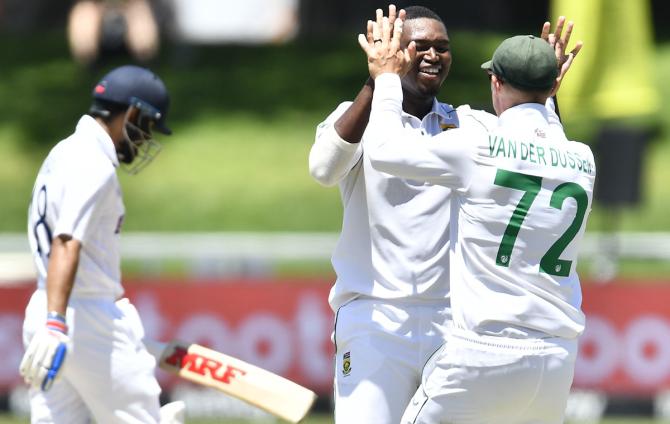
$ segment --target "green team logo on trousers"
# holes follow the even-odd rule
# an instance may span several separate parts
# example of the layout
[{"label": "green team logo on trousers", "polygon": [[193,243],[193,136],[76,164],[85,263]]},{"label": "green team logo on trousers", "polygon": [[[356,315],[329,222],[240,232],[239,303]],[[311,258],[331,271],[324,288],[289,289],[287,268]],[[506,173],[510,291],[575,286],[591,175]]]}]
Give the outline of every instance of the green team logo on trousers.
[{"label": "green team logo on trousers", "polygon": [[350,375],[352,369],[351,367],[351,363],[350,352],[347,352],[343,354],[343,358],[342,371],[343,376],[347,376]]}]

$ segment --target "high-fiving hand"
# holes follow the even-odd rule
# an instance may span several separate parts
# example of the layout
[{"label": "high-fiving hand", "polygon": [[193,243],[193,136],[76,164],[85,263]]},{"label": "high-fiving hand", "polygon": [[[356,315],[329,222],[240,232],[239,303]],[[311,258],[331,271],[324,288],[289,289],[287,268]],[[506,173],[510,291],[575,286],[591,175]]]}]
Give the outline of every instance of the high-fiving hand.
[{"label": "high-fiving hand", "polygon": [[551,94],[552,96],[556,94],[565,75],[570,68],[574,59],[581,49],[583,45],[583,41],[578,41],[570,52],[566,54],[568,44],[570,40],[574,25],[572,21],[567,22],[567,26],[564,35],[563,31],[566,21],[565,16],[560,16],[557,21],[555,31],[551,33],[551,22],[545,22],[541,32],[541,38],[545,40],[554,48],[559,68],[559,75],[557,78],[557,83]]},{"label": "high-fiving hand", "polygon": [[397,15],[395,5],[389,5],[389,16],[385,17],[381,9],[376,9],[376,21],[369,20],[367,26],[367,35],[359,34],[358,39],[360,45],[367,56],[370,75],[373,79],[384,73],[394,73],[403,76],[407,73],[416,54],[416,47],[413,40],[405,49],[401,49],[400,43],[405,15],[405,11],[401,9]]}]

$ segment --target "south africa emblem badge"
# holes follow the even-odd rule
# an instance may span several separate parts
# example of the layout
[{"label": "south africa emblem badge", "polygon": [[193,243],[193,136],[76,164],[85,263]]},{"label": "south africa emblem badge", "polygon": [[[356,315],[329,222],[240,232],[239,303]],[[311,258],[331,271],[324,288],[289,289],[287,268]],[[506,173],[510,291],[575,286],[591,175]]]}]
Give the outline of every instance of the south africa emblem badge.
[{"label": "south africa emblem badge", "polygon": [[343,376],[349,376],[351,372],[352,368],[351,367],[351,363],[350,352],[347,352],[343,354],[343,358],[342,371]]}]

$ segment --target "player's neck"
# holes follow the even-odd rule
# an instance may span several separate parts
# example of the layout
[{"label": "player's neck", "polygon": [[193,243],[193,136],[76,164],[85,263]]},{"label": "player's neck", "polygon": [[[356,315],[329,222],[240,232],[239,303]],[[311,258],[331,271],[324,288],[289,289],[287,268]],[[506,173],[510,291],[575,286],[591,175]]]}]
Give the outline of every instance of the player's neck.
[{"label": "player's neck", "polygon": [[434,97],[422,97],[420,98],[411,96],[407,96],[405,92],[402,106],[404,112],[416,117],[422,119],[432,110],[434,102]]},{"label": "player's neck", "polygon": [[110,129],[108,124],[103,119],[99,117],[95,117],[96,122],[109,134],[110,133]]}]

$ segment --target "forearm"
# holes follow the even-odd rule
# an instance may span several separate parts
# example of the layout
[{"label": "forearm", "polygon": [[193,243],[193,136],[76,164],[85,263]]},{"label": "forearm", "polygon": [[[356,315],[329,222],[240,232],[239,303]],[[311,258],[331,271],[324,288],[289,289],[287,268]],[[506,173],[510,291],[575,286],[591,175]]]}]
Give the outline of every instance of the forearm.
[{"label": "forearm", "polygon": [[373,167],[378,170],[402,178],[413,178],[419,170],[413,166],[414,160],[414,155],[419,154],[419,147],[424,143],[418,139],[425,137],[420,134],[405,130],[401,122],[402,102],[402,96],[401,85],[399,77],[391,73],[387,73],[378,76],[378,81],[373,100],[369,132],[370,136],[366,143],[368,156]]},{"label": "forearm", "polygon": [[366,140],[367,151],[372,168],[402,178],[428,182],[454,188],[462,187],[466,171],[471,163],[469,159],[473,143],[469,140],[469,136],[476,137],[476,134],[463,134],[457,129],[435,135],[423,134],[415,130],[405,129],[401,121],[402,107],[402,91],[400,79],[392,74],[384,74],[377,77],[370,122],[370,138]]},{"label": "forearm", "polygon": [[319,129],[316,140],[310,151],[309,160],[309,172],[316,181],[325,186],[332,186],[336,184],[343,178],[344,178],[360,156],[359,144],[355,143],[350,143],[342,139],[331,124],[323,127]]},{"label": "forearm", "polygon": [[370,130],[375,136],[372,141],[370,148],[375,148],[375,153],[379,152],[384,144],[393,144],[400,143],[406,137],[401,119],[403,95],[399,76],[391,73],[386,73],[378,77],[379,85],[374,93],[373,104],[370,123]]},{"label": "forearm", "polygon": [[80,242],[67,236],[62,235],[55,238],[52,243],[47,273],[47,312],[56,312],[64,316],[66,311],[73,285],[78,265],[81,246]]},{"label": "forearm", "polygon": [[558,107],[556,95],[548,98],[545,104],[548,114],[548,121],[550,126],[557,127],[563,130],[563,126],[560,117],[558,113]]},{"label": "forearm", "polygon": [[344,114],[335,122],[334,127],[340,137],[350,143],[359,143],[367,126],[369,120],[373,95],[374,85],[374,81],[369,77],[365,84],[353,102]]}]

